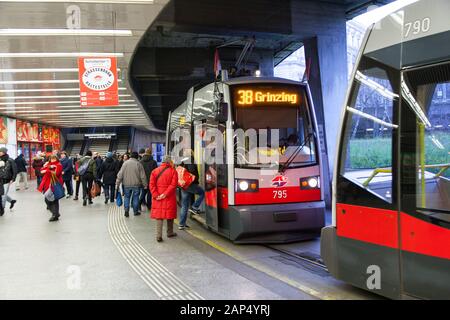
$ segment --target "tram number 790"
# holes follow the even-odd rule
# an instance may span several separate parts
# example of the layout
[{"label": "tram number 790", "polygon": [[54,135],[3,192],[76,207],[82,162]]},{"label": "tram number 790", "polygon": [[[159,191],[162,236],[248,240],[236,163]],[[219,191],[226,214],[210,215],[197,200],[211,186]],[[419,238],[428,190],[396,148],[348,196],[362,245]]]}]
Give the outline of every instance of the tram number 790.
[{"label": "tram number 790", "polygon": [[287,190],[274,190],[273,193],[273,199],[286,199],[288,195],[287,194]]}]

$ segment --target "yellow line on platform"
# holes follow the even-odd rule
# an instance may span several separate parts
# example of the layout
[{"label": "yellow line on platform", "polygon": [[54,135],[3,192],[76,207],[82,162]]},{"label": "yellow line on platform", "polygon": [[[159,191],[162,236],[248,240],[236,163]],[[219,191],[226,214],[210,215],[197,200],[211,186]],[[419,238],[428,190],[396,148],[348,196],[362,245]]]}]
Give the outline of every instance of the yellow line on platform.
[{"label": "yellow line on platform", "polygon": [[[217,250],[229,256],[242,263],[268,275],[269,276],[287,284],[304,292],[316,298],[323,300],[338,300],[338,298],[331,295],[324,294],[316,290],[304,285],[281,274],[258,262],[246,259],[244,257],[229,250],[211,240],[208,239],[197,232],[192,230],[185,229],[186,232],[199,240],[200,240]],[[176,220],[177,224],[179,222]]]}]

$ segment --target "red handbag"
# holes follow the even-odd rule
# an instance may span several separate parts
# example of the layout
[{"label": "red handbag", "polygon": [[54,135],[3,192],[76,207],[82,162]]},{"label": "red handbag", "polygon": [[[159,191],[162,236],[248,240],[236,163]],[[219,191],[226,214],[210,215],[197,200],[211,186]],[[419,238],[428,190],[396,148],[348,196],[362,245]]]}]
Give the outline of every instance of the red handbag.
[{"label": "red handbag", "polygon": [[185,190],[190,186],[195,179],[195,176],[192,174],[185,168],[181,166],[178,166],[176,169],[178,176],[178,186]]}]

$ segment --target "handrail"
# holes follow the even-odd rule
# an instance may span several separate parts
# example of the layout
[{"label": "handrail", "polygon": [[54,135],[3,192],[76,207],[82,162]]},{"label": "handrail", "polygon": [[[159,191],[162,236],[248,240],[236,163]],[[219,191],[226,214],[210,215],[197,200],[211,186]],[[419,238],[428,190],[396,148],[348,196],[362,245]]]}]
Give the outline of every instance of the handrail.
[{"label": "handrail", "polygon": [[376,168],[368,178],[363,182],[363,186],[366,187],[368,186],[371,181],[372,181],[374,177],[380,173],[392,173],[392,168]]},{"label": "handrail", "polygon": [[[363,187],[367,187],[374,177],[380,173],[392,173],[392,169],[388,168],[375,168],[370,176],[363,182]],[[441,168],[441,170],[433,176],[433,178],[437,178],[441,176],[446,170],[450,168],[450,163],[446,163],[448,164],[435,164],[425,165],[424,168],[427,169],[437,168]]]}]

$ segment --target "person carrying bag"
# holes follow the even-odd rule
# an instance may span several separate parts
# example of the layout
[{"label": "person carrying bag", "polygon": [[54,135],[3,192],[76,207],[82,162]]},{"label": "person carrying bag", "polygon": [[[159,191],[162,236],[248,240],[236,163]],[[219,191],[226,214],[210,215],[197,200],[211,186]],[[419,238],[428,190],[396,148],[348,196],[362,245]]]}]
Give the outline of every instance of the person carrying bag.
[{"label": "person carrying bag", "polygon": [[38,189],[42,193],[44,194],[44,199],[48,209],[51,211],[52,215],[49,222],[58,221],[60,216],[59,207],[59,200],[64,197],[64,192],[62,174],[62,166],[59,161],[56,155],[51,155],[48,162],[44,166],[41,171],[42,175],[42,181]]}]

